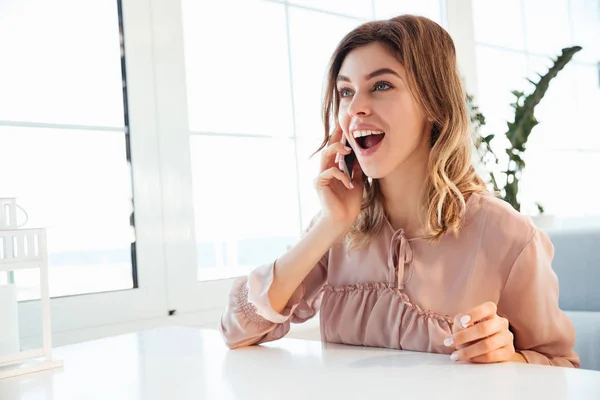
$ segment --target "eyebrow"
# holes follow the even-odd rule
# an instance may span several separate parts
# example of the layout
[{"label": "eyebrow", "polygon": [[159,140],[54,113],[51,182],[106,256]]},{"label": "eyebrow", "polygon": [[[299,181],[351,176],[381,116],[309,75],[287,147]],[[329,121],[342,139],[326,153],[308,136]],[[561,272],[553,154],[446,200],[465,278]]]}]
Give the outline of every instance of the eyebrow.
[{"label": "eyebrow", "polygon": [[[400,75],[395,71],[391,69],[387,68],[381,68],[370,73],[365,76],[365,80],[369,80],[375,77],[386,74],[392,74],[396,76],[401,79],[402,79]],[[350,78],[347,77],[342,75],[338,75],[336,81],[340,81],[351,82]]]}]

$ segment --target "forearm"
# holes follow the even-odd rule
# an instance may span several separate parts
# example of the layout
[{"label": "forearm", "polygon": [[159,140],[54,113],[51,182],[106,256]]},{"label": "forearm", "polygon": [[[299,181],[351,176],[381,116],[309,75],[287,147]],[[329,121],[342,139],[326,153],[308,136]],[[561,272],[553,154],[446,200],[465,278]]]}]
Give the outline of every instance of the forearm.
[{"label": "forearm", "polygon": [[316,223],[298,243],[278,259],[275,265],[273,281],[268,293],[270,303],[274,311],[281,313],[288,303],[291,297],[305,278],[326,253],[345,232],[347,230],[341,227],[335,228],[325,220],[321,219]]}]

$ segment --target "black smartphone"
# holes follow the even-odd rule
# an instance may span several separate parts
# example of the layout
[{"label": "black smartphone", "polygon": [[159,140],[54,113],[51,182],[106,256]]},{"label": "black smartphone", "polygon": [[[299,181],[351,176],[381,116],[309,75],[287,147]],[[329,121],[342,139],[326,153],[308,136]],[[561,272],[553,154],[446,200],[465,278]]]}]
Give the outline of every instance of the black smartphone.
[{"label": "black smartphone", "polygon": [[356,156],[353,150],[352,149],[350,153],[349,154],[344,156],[343,161],[344,159],[344,171],[348,177],[352,180],[352,173],[354,164],[356,161]]},{"label": "black smartphone", "polygon": [[[352,182],[352,173],[354,164],[356,161],[356,156],[353,150],[349,154],[344,156],[339,163],[339,167],[349,178]],[[340,141],[344,146],[348,146],[346,138],[343,134]]]}]

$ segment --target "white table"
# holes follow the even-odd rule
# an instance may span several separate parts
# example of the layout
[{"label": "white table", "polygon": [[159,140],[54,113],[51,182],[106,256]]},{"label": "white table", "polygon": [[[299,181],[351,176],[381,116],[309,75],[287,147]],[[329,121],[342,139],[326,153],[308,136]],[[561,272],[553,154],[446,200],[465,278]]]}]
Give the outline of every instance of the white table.
[{"label": "white table", "polygon": [[578,399],[600,399],[600,372],[510,363],[490,365],[452,363],[447,356],[328,344],[304,340],[284,339],[268,344],[229,351],[216,331],[179,327],[168,327],[57,348],[54,354],[64,360],[64,368],[0,381],[0,400],[130,399],[160,400],[241,399],[311,399],[462,399]]}]

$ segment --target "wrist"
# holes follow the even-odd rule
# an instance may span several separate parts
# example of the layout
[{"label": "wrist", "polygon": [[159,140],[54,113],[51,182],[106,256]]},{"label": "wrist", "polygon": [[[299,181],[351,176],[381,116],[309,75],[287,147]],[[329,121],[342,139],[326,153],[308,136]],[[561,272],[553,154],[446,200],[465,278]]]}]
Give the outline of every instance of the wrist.
[{"label": "wrist", "polygon": [[324,240],[332,243],[336,242],[346,235],[350,229],[352,225],[342,222],[330,220],[328,217],[322,216],[317,222],[313,228],[321,235],[323,235]]}]

